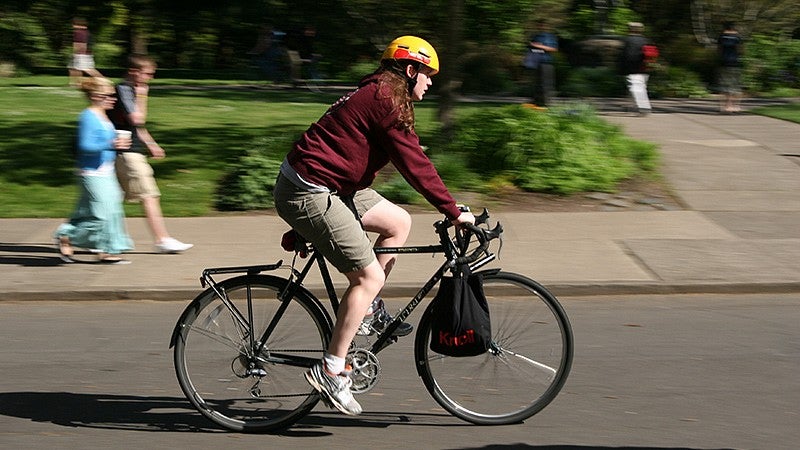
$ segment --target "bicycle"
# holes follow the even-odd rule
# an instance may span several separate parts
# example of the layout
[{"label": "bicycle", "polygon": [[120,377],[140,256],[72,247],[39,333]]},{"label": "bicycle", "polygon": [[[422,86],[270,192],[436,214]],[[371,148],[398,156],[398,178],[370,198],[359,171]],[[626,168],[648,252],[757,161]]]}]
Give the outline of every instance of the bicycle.
[{"label": "bicycle", "polygon": [[[288,278],[263,273],[282,268],[282,259],[275,264],[204,269],[200,284],[206,289],[189,304],[177,322],[171,338],[176,374],[182,390],[194,407],[217,425],[234,431],[261,432],[286,429],[309,413],[321,398],[307,383],[302,374],[320,359],[329,342],[339,301],[325,259],[302,239],[296,243]],[[487,211],[476,218],[476,225],[449,232],[452,226],[447,219],[434,222],[439,245],[375,248],[376,253],[413,254],[443,253],[445,261],[387,327],[362,346],[352,345],[347,360],[352,365],[353,393],[358,395],[374,388],[381,374],[377,354],[398,340],[392,334],[449,271],[460,264],[469,264],[473,273],[480,277],[489,304],[493,340],[487,353],[472,357],[447,357],[430,351],[431,323],[436,302],[431,301],[420,318],[413,347],[417,372],[434,400],[451,414],[473,424],[492,425],[519,423],[537,413],[554,399],[566,381],[573,357],[573,340],[570,322],[559,302],[547,289],[532,279],[497,268],[478,270],[497,257],[487,249],[491,240],[501,237],[502,225],[489,229]],[[318,267],[330,304],[330,310],[303,284],[313,265]],[[212,276],[240,274],[217,283]],[[309,259],[296,269],[298,255]]]}]

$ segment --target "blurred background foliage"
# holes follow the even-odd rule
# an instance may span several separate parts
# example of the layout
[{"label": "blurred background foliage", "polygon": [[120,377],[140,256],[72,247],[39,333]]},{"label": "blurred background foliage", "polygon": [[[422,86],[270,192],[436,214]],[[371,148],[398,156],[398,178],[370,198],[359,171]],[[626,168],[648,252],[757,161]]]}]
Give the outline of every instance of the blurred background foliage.
[{"label": "blurred background foliage", "polygon": [[165,2],[154,0],[5,0],[0,7],[0,63],[5,74],[63,70],[71,55],[71,20],[76,16],[88,20],[97,66],[105,73],[123,67],[128,53],[148,53],[157,59],[161,68],[200,71],[213,71],[219,77],[259,77],[251,54],[262,27],[272,27],[289,47],[307,24],[316,28],[315,51],[322,55],[320,71],[327,78],[351,82],[373,66],[383,47],[396,36],[413,33],[429,39],[439,50],[443,62],[440,89],[456,89],[465,93],[526,94],[529,90],[520,62],[528,40],[539,22],[545,20],[560,37],[562,51],[558,57],[558,90],[574,96],[603,95],[620,92],[615,68],[601,57],[586,52],[586,42],[604,37],[618,40],[630,20],[645,23],[647,34],[662,48],[661,69],[653,81],[654,95],[695,96],[715,87],[717,63],[714,42],[724,20],[734,20],[747,41],[746,74],[747,88],[758,93],[792,93],[797,88],[800,71],[800,0],[505,0],[501,2],[481,0],[239,0],[176,0]]},{"label": "blurred background foliage", "polygon": [[[66,67],[72,55],[72,19],[86,18],[93,38],[92,47],[98,69],[108,77],[121,77],[128,53],[150,53],[160,64],[150,123],[170,152],[170,159],[154,163],[164,194],[166,215],[203,215],[215,210],[247,210],[271,208],[271,185],[291,138],[302,132],[339,94],[297,89],[190,89],[197,85],[284,83],[291,79],[288,66],[268,75],[254,60],[253,49],[266,28],[280,45],[277,61],[285,65],[290,50],[298,50],[301,30],[310,25],[316,29],[315,52],[323,55],[318,68],[324,83],[351,85],[375,68],[384,45],[399,35],[413,34],[428,38],[439,52],[442,68],[433,85],[434,100],[417,106],[418,131],[442,177],[455,191],[510,195],[525,191],[567,194],[588,190],[613,191],[618,182],[627,178],[657,176],[658,154],[652,145],[630,140],[576,100],[542,112],[520,106],[456,103],[457,94],[529,96],[531,76],[520,66],[529,38],[543,22],[559,35],[561,50],[556,57],[557,87],[561,97],[622,96],[627,92],[615,64],[628,21],[639,21],[662,52],[648,85],[652,97],[703,97],[716,90],[717,51],[714,44],[723,20],[734,20],[745,39],[744,80],[749,95],[800,96],[800,0],[419,0],[172,0],[4,0],[0,5],[0,77],[20,76],[20,81],[0,80],[8,86],[0,100],[8,113],[0,124],[0,204],[0,216],[63,216],[71,202],[72,161],[64,149],[82,99],[76,90],[66,90]],[[420,198],[396,172],[385,171],[376,187],[396,202],[418,202]],[[141,211],[127,209],[129,217]]]}]

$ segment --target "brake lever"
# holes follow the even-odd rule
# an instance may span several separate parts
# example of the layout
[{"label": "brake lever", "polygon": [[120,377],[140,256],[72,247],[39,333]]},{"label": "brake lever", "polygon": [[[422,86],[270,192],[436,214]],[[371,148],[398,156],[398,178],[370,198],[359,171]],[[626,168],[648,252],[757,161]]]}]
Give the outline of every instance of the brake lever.
[{"label": "brake lever", "polygon": [[475,225],[479,225],[487,223],[490,216],[488,211],[485,207],[480,215],[476,216],[475,217]]}]

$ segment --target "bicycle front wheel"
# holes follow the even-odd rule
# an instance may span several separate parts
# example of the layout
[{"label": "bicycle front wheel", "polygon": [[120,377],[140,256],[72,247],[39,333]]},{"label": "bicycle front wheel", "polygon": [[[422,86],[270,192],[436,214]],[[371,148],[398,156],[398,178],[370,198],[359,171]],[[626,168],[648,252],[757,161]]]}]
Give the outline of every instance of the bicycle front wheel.
[{"label": "bicycle front wheel", "polygon": [[555,297],[535,281],[517,274],[487,271],[483,276],[483,286],[489,306],[492,336],[491,348],[484,354],[471,357],[451,357],[438,354],[430,349],[431,329],[434,304],[430,304],[420,321],[415,342],[415,353],[418,371],[432,397],[448,412],[471,423],[486,425],[510,424],[522,421],[537,413],[553,400],[564,384],[570,369],[573,353],[572,331],[567,316]]},{"label": "bicycle front wheel", "polygon": [[[330,320],[318,301],[301,288],[290,301],[284,303],[277,296],[287,285],[286,279],[263,275],[233,277],[220,283],[216,291],[210,288],[197,297],[187,308],[176,326],[174,337],[174,364],[179,383],[185,395],[202,414],[220,426],[236,431],[261,432],[286,428],[307,414],[320,399],[303,377],[303,372],[321,357],[329,341],[331,330]],[[259,352],[261,337],[269,326],[274,326]],[[223,302],[221,294],[229,300],[229,305]]]}]

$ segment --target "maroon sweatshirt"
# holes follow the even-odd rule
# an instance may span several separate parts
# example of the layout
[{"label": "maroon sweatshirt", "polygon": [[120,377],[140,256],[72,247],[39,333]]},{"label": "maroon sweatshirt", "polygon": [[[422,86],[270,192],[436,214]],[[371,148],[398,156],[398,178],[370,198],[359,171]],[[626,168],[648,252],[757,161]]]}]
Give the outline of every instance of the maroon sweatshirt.
[{"label": "maroon sweatshirt", "polygon": [[297,173],[308,182],[323,186],[342,195],[349,195],[372,184],[379,170],[391,162],[414,189],[423,195],[425,199],[450,219],[458,218],[460,212],[433,165],[421,148],[418,137],[414,131],[402,129],[398,122],[398,113],[394,108],[387,86],[380,93],[376,74],[363,79],[356,90],[346,95],[333,104],[326,113],[303,134],[287,157],[288,162]]}]

